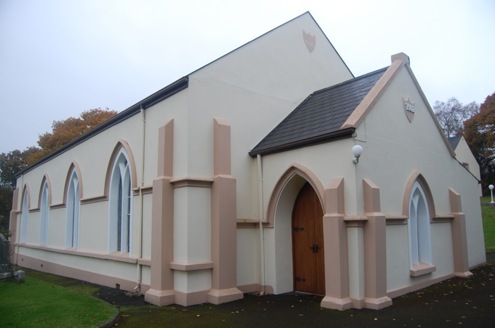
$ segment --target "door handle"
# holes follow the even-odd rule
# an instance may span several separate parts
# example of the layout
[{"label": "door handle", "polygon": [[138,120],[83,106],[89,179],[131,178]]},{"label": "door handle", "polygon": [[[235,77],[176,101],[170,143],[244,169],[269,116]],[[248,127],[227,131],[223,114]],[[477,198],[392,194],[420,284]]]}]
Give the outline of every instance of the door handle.
[{"label": "door handle", "polygon": [[313,253],[318,253],[319,247],[317,244],[313,244],[313,246],[309,248],[313,250]]}]

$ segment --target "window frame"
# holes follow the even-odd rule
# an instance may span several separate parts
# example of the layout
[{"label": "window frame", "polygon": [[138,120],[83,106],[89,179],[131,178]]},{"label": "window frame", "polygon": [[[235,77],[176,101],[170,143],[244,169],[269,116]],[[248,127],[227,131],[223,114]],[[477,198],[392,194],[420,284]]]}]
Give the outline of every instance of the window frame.
[{"label": "window frame", "polygon": [[28,197],[29,197],[27,188],[25,188],[24,192],[21,207],[22,205],[21,218],[20,240],[21,243],[27,243],[28,234],[29,214],[28,201]]},{"label": "window frame", "polygon": [[42,188],[42,192],[40,206],[40,232],[39,245],[47,245],[48,243],[49,216],[49,191],[48,182],[44,181]]},{"label": "window frame", "polygon": [[66,241],[65,245],[67,248],[79,249],[79,238],[80,216],[80,196],[79,185],[80,183],[78,175],[75,169],[73,169],[70,178],[68,188],[66,203]]},{"label": "window frame", "polygon": [[108,253],[113,253],[118,252],[121,254],[126,254],[131,255],[132,249],[132,186],[131,163],[128,154],[122,146],[116,155],[112,167],[109,190],[109,225],[108,248]]},{"label": "window frame", "polygon": [[409,253],[410,275],[415,277],[436,271],[436,267],[433,265],[431,235],[431,226],[429,201],[423,187],[419,181],[415,181],[411,189],[409,199],[408,227],[409,249]]}]

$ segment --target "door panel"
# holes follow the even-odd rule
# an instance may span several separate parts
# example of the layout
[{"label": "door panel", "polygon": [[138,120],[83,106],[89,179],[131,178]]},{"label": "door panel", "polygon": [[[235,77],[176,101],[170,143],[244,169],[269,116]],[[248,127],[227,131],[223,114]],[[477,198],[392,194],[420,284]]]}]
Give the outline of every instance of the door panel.
[{"label": "door panel", "polygon": [[294,290],[304,292],[325,295],[324,259],[323,240],[323,211],[318,196],[310,184],[306,183],[302,188],[295,202],[292,217],[292,234],[293,256]]}]

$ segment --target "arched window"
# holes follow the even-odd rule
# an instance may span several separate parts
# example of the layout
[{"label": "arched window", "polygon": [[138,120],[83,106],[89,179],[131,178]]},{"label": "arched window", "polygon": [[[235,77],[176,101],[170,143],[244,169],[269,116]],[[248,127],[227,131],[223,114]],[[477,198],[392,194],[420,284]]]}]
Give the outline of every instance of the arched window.
[{"label": "arched window", "polygon": [[131,222],[132,200],[132,189],[131,172],[128,157],[124,149],[122,147],[117,156],[113,166],[110,184],[109,211],[109,253],[119,251],[122,253],[130,253],[131,247]]},{"label": "arched window", "polygon": [[428,204],[424,191],[419,182],[417,180],[412,187],[409,202],[409,218],[408,222],[409,232],[410,268],[412,270],[414,266],[419,266],[420,263],[432,265],[431,237],[430,228],[430,218]]},{"label": "arched window", "polygon": [[67,211],[66,234],[66,248],[78,248],[79,234],[79,216],[80,212],[79,187],[79,180],[77,175],[76,170],[73,170],[71,175],[68,189],[67,194]]},{"label": "arched window", "polygon": [[41,216],[40,221],[40,245],[47,245],[48,241],[48,234],[49,212],[49,193],[48,184],[46,180],[42,188],[42,192],[40,208],[40,212]]},{"label": "arched window", "polygon": [[20,238],[20,242],[27,242],[28,228],[29,211],[28,208],[28,195],[27,188],[24,193],[22,205],[21,227]]}]

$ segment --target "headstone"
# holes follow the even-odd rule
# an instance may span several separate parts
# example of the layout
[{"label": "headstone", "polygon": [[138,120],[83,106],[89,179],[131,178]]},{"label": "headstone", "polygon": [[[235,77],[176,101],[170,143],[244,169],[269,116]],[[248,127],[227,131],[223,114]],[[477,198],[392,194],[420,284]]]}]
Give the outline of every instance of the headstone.
[{"label": "headstone", "polygon": [[19,271],[16,271],[14,275],[17,282],[24,282],[25,280],[25,272],[21,270],[17,270]]}]

